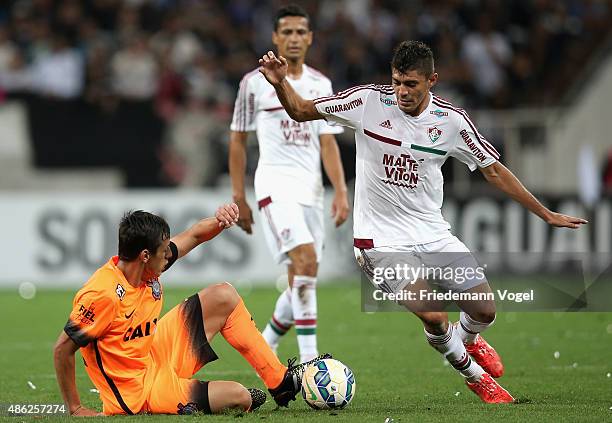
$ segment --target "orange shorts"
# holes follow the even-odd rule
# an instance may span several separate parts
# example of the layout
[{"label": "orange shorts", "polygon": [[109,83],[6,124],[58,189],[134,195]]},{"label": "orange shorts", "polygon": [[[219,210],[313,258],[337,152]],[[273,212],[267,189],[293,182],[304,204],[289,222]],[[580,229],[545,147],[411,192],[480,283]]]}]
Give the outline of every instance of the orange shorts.
[{"label": "orange shorts", "polygon": [[195,294],[173,308],[158,321],[151,352],[153,358],[154,366],[146,378],[150,387],[148,396],[142,411],[153,413],[176,414],[188,414],[197,410],[210,413],[210,408],[208,400],[208,382],[190,379],[203,365],[218,358],[206,338],[199,296]]}]

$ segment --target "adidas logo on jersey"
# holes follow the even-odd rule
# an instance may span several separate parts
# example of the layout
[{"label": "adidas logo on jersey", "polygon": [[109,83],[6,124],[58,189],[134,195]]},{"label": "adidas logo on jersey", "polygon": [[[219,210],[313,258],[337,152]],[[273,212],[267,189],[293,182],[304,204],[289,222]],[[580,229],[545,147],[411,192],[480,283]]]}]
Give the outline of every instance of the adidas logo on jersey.
[{"label": "adidas logo on jersey", "polygon": [[390,121],[391,120],[386,120],[379,124],[379,126],[380,126],[387,129],[393,129],[392,125]]}]

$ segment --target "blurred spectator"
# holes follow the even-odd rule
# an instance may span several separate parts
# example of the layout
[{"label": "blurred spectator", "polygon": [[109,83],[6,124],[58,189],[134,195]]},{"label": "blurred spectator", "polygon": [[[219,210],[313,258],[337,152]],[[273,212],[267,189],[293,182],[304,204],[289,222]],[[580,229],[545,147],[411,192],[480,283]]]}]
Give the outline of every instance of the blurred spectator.
[{"label": "blurred spectator", "polygon": [[466,63],[461,60],[459,40],[451,36],[450,31],[445,31],[440,34],[437,51],[434,52],[435,56],[435,65],[439,78],[435,88],[436,94],[442,97],[452,99],[457,102],[461,102],[465,95],[470,91],[471,81],[471,73]]},{"label": "blurred spectator", "polygon": [[494,31],[493,24],[494,17],[483,13],[477,18],[477,29],[467,34],[462,43],[462,54],[472,75],[472,81],[479,99],[480,105],[505,105],[506,79],[506,69],[512,59],[512,50],[508,41],[504,35],[498,32]]},{"label": "blurred spectator", "polygon": [[227,132],[226,116],[218,116],[214,109],[204,101],[198,99],[194,99],[189,102],[189,106],[180,112],[176,117],[174,124],[169,128],[164,149],[166,155],[163,159],[165,179],[172,185],[180,185],[186,187],[214,186],[222,170],[226,168],[226,160],[219,160],[219,156],[225,158],[227,154],[227,144],[226,140]]},{"label": "blurred spectator", "polygon": [[[214,59],[206,57],[205,55],[200,55],[193,61],[193,65],[190,69],[184,76],[187,87],[186,94],[188,98],[210,102],[221,108],[227,108],[226,106],[233,103],[233,99],[234,94],[230,86],[222,82],[222,77],[215,66]],[[227,111],[231,114],[231,109]]]},{"label": "blurred spectator", "polygon": [[6,93],[19,92],[29,89],[30,80],[27,68],[21,52],[15,43],[11,41],[7,27],[0,24],[0,98],[3,99]]},{"label": "blurred spectator", "polygon": [[154,51],[159,55],[168,54],[172,68],[179,73],[185,72],[193,63],[194,59],[201,53],[202,48],[200,42],[193,32],[191,32],[187,26],[185,17],[179,14],[172,13],[165,18],[162,29],[152,37],[151,44]]},{"label": "blurred spectator", "polygon": [[175,117],[181,106],[184,99],[185,84],[181,76],[172,66],[169,50],[162,55],[160,62],[160,75],[157,92],[156,103],[156,109],[161,118],[170,123]]},{"label": "blurred spectator", "polygon": [[57,29],[71,39],[76,39],[78,35],[80,23],[83,18],[83,12],[79,0],[64,0],[59,3],[55,17],[55,21],[54,23]]},{"label": "blurred spectator", "polygon": [[10,38],[9,32],[5,25],[0,25],[0,72],[5,72],[10,70],[14,66],[14,62],[18,54],[18,50],[16,45]]},{"label": "blurred spectator", "polygon": [[41,52],[35,60],[33,64],[32,75],[32,85],[33,91],[42,94],[42,95],[66,99],[75,99],[81,95],[83,89],[84,77],[84,70],[82,56],[76,49],[69,45],[68,36],[60,32],[57,32],[52,35],[50,48],[47,52]]},{"label": "blurred spectator", "polygon": [[153,98],[157,90],[159,72],[157,60],[149,48],[145,36],[141,34],[132,34],[125,47],[121,49],[112,57],[111,64],[112,85],[114,93],[123,98],[135,100],[148,100]]},{"label": "blurred spectator", "polygon": [[149,47],[147,36],[141,33],[131,33],[125,39],[126,44],[116,52],[111,61],[111,77],[113,92],[119,99],[118,108],[113,119],[113,124],[122,130],[115,135],[118,145],[122,152],[120,165],[123,169],[127,185],[133,187],[145,187],[159,185],[161,176],[161,165],[159,157],[159,152],[163,130],[163,123],[161,119],[155,112],[154,100],[158,91],[160,71],[157,58]]}]

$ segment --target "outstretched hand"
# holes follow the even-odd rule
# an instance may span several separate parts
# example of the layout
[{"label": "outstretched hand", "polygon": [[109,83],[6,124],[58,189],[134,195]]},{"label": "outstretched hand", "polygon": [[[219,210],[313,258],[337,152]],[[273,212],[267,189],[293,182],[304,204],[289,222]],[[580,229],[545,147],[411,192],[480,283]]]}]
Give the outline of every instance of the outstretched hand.
[{"label": "outstretched hand", "polygon": [[260,66],[261,66],[259,70],[270,84],[275,85],[280,83],[287,75],[288,66],[287,61],[283,56],[276,57],[272,51],[268,51],[259,61]]},{"label": "outstretched hand", "polygon": [[231,203],[220,206],[215,213],[215,217],[217,220],[219,227],[224,229],[228,228],[232,226],[238,222],[239,215],[239,211],[238,207],[235,203]]},{"label": "outstretched hand", "polygon": [[550,218],[546,220],[548,224],[557,227],[564,227],[571,228],[575,229],[580,227],[580,225],[589,223],[584,219],[554,212],[553,212]]}]

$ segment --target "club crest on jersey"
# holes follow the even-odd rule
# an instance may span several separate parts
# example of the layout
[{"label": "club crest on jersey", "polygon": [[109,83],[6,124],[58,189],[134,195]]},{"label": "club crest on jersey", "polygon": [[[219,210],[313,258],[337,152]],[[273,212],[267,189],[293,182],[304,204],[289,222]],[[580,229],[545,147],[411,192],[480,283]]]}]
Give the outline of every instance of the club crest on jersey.
[{"label": "club crest on jersey", "polygon": [[152,291],[152,295],[155,300],[160,300],[162,296],[162,290],[160,282],[157,279],[150,281],[148,281],[146,285],[150,287]]},{"label": "club crest on jersey", "polygon": [[435,143],[440,137],[442,133],[442,131],[435,126],[428,129],[428,136],[432,143]]},{"label": "club crest on jersey", "polygon": [[116,289],[116,291],[115,291],[119,299],[122,301],[124,297],[126,292],[124,288],[121,284],[117,284]]}]

